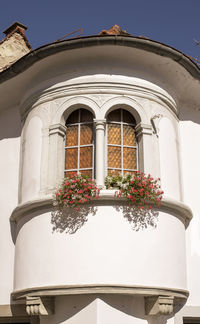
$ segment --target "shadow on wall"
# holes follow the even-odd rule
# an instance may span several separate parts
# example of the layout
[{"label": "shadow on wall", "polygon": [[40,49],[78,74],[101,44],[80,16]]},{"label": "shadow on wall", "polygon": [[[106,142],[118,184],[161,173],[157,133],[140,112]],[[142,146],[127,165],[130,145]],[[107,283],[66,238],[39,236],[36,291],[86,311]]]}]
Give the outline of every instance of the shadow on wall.
[{"label": "shadow on wall", "polygon": [[[83,226],[88,220],[88,215],[96,216],[95,215],[97,211],[97,207],[93,206],[81,206],[77,212],[71,208],[66,207],[62,209],[56,209],[51,212],[51,223],[53,226],[52,232],[66,233],[73,234]],[[122,212],[124,218],[128,221],[131,226],[133,230],[137,231],[146,229],[150,227],[156,228],[157,224],[158,216],[159,212],[153,209],[149,210],[140,210],[133,206],[122,206],[118,205],[114,207],[117,212]]]},{"label": "shadow on wall", "polygon": [[142,319],[144,320],[148,318],[145,314],[145,310],[144,297],[140,296],[136,297],[137,296],[130,296],[122,295],[124,296],[110,295],[106,295],[101,297],[101,299],[107,306],[111,306],[112,308],[116,309],[121,312],[133,317],[134,318]]},{"label": "shadow on wall", "polygon": [[51,223],[53,227],[52,231],[61,233],[65,232],[66,233],[73,234],[85,224],[88,220],[88,216],[89,214],[93,216],[96,214],[97,208],[98,207],[92,206],[81,206],[78,211],[75,211],[74,209],[66,207],[62,209],[55,209],[51,214]]},{"label": "shadow on wall", "polygon": [[131,226],[133,230],[137,231],[145,229],[151,227],[156,228],[158,219],[159,212],[157,210],[151,209],[146,210],[148,209],[141,210],[143,209],[137,209],[136,207],[132,206],[115,206],[116,211],[122,211],[124,218],[128,221]]},{"label": "shadow on wall", "polygon": [[0,140],[10,138],[16,138],[21,136],[21,121],[18,107],[13,107],[11,108],[0,112]]},{"label": "shadow on wall", "polygon": [[179,116],[180,121],[190,121],[200,125],[200,110],[189,109],[190,107],[193,108],[192,104],[188,109],[181,107],[180,111]]},{"label": "shadow on wall", "polygon": [[[72,322],[79,322],[86,323],[86,320],[90,322],[96,323],[97,314],[101,321],[107,323],[110,321],[110,323],[114,323],[117,318],[123,320],[127,323],[131,323],[131,321],[138,323],[145,323],[141,320],[148,320],[148,316],[145,315],[144,297],[138,297],[122,295],[117,296],[112,294],[104,295],[99,295],[95,294],[91,296],[86,295],[64,296],[56,297],[55,306],[55,315],[48,316],[48,318],[44,317],[43,322],[45,324],[58,323],[62,323],[72,318]],[[166,324],[166,316],[165,319],[158,322],[160,324]],[[150,323],[153,324],[153,321]]]}]

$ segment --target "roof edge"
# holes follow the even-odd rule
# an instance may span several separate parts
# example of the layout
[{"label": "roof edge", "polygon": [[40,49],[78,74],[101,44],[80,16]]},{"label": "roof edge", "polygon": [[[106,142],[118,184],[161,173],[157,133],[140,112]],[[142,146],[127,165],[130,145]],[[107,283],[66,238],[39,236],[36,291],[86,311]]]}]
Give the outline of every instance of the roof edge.
[{"label": "roof edge", "polygon": [[200,80],[200,69],[196,63],[195,63],[186,55],[172,47],[156,41],[140,37],[130,36],[120,36],[118,35],[114,36],[107,35],[105,36],[89,36],[71,39],[58,42],[51,43],[40,47],[30,52],[11,65],[10,67],[0,73],[0,84],[14,77],[28,69],[30,66],[44,58],[63,51],[87,47],[106,45],[114,45],[131,47],[140,49],[157,54],[157,55],[164,56],[170,58],[181,65],[196,79]]}]

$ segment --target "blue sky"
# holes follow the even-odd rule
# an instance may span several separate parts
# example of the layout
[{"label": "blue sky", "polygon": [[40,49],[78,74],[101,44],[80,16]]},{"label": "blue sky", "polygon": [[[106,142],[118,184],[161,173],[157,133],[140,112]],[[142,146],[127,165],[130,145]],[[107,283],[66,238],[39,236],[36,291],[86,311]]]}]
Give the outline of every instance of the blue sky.
[{"label": "blue sky", "polygon": [[34,49],[42,45],[53,42],[76,29],[82,27],[84,36],[97,34],[103,29],[109,29],[112,25],[117,24],[130,33],[135,36],[144,35],[150,38],[169,45],[179,50],[200,60],[200,46],[195,46],[194,39],[200,40],[200,0],[106,0],[40,0],[12,0],[8,1],[4,0],[0,0],[1,7],[0,16],[0,40],[4,37],[2,31],[15,21],[19,21],[29,27],[26,34],[31,44]]}]

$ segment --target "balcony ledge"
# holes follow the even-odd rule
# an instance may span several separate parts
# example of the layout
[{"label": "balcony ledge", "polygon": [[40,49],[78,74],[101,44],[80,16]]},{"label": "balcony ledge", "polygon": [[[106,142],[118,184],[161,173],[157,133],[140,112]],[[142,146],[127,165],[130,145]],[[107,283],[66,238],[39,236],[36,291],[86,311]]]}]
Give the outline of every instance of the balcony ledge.
[{"label": "balcony ledge", "polygon": [[[52,195],[47,195],[18,205],[13,211],[9,221],[17,223],[21,219],[26,216],[27,212],[29,214],[33,212],[48,210],[53,210]],[[181,219],[184,222],[186,229],[189,224],[192,218],[192,211],[187,205],[182,202],[168,197],[164,197],[162,201],[162,206],[156,210],[163,212],[167,212]],[[126,205],[128,201],[124,198],[119,198],[115,197],[116,189],[108,190],[104,189],[101,190],[99,199],[91,201],[90,203],[101,206],[104,204],[109,205],[113,205],[113,203],[116,205]]]}]

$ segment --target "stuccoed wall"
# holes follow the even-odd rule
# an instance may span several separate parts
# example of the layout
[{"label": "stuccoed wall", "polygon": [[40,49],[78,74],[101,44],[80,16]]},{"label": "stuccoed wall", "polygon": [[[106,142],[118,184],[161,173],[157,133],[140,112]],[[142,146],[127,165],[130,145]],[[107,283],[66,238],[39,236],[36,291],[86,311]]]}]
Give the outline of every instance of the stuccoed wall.
[{"label": "stuccoed wall", "polygon": [[116,201],[110,203],[100,200],[95,216],[88,210],[88,216],[84,217],[81,211],[77,219],[75,214],[70,216],[75,219],[73,228],[73,223],[67,215],[57,222],[50,212],[36,212],[19,222],[16,246],[15,277],[14,291],[23,290],[35,287],[74,286],[105,285],[149,287],[162,287],[166,289],[186,289],[185,256],[185,227],[179,219],[169,214],[160,212],[158,220],[154,219],[157,228],[150,226],[145,230],[133,231],[134,221],[128,222],[125,210],[117,211],[114,205]]},{"label": "stuccoed wall", "polygon": [[198,148],[198,144],[200,136],[200,118],[197,112],[191,110],[189,119],[185,113],[180,124],[181,153],[184,195],[184,201],[189,204],[193,212],[193,218],[191,223],[187,231],[187,264],[188,284],[188,288],[190,292],[190,296],[187,305],[192,306],[199,306],[199,300],[200,282],[199,278],[200,266],[200,203],[199,194],[200,172],[200,153]]},{"label": "stuccoed wall", "polygon": [[0,190],[1,194],[0,220],[0,256],[1,260],[0,275],[1,279],[0,300],[0,304],[10,304],[10,294],[13,289],[14,258],[15,246],[13,240],[13,233],[14,227],[11,227],[9,218],[13,210],[18,204],[19,169],[20,149],[20,138],[21,128],[18,107],[12,107],[0,112],[0,150],[1,154],[0,163]]}]

